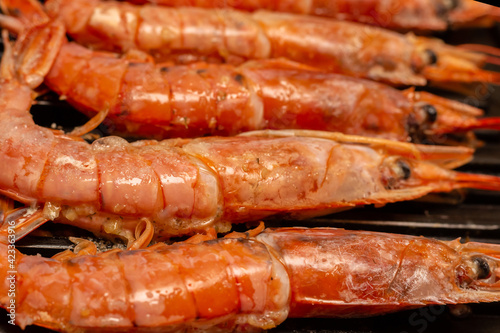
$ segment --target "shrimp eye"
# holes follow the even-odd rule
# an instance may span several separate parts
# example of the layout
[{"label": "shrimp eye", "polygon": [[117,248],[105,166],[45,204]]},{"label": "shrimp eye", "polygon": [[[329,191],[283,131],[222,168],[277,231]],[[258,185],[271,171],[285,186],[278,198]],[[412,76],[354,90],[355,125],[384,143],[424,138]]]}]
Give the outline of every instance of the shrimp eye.
[{"label": "shrimp eye", "polygon": [[402,179],[406,180],[410,178],[411,174],[411,170],[410,167],[406,161],[402,160],[398,160],[397,163],[397,164],[401,171],[402,175]]},{"label": "shrimp eye", "polygon": [[473,261],[477,270],[477,279],[485,279],[489,277],[491,273],[491,271],[490,267],[488,263],[484,258],[480,257],[476,257],[472,259],[474,260]]},{"label": "shrimp eye", "polygon": [[429,123],[434,123],[437,119],[437,111],[435,107],[429,104],[426,104],[422,107],[426,115],[426,121]]},{"label": "shrimp eye", "polygon": [[456,9],[459,5],[460,0],[450,0],[448,1],[448,5],[450,9],[451,10]]},{"label": "shrimp eye", "polygon": [[436,10],[436,14],[441,17],[446,17],[449,13],[451,11],[456,8],[459,4],[459,0],[445,0],[441,1],[437,1],[435,2]]},{"label": "shrimp eye", "polygon": [[402,181],[408,180],[411,176],[411,171],[410,164],[406,161],[397,156],[391,156],[386,158],[381,166],[382,167],[381,174],[381,180],[383,184],[386,189],[396,189],[402,187]]},{"label": "shrimp eye", "polygon": [[433,50],[429,49],[426,49],[425,52],[427,56],[428,61],[428,65],[431,65],[436,64],[438,59],[436,54]]}]

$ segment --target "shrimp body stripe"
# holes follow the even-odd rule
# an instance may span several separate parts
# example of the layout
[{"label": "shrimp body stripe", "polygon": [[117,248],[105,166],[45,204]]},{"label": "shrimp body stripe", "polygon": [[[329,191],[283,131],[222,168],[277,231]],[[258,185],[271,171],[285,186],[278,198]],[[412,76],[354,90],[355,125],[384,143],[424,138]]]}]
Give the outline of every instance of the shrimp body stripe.
[{"label": "shrimp body stripe", "polygon": [[[171,246],[155,251],[118,252],[104,256],[93,256],[79,257],[62,262],[34,257],[28,257],[18,260],[18,270],[17,283],[20,288],[16,296],[18,316],[17,323],[22,327],[31,323],[30,312],[50,303],[58,309],[53,312],[41,314],[37,321],[46,321],[52,328],[62,328],[66,330],[100,328],[117,329],[130,327],[199,328],[214,326],[222,322],[231,322],[235,325],[251,324],[261,328],[273,327],[286,318],[290,292],[287,274],[281,263],[270,255],[263,244],[255,241],[243,241],[236,239],[225,239],[207,243]],[[36,290],[42,286],[46,288],[41,293]]]},{"label": "shrimp body stripe", "polygon": [[153,137],[160,130],[172,136],[199,136],[212,133],[233,134],[243,131],[264,128],[263,100],[257,92],[258,87],[236,68],[230,66],[213,68],[208,66],[199,67],[154,65],[150,63],[142,63],[114,58],[109,55],[93,52],[72,43],[63,46],[55,63],[45,80],[46,84],[81,110],[91,113],[105,109],[109,110],[110,118],[119,123],[124,123],[127,129]]}]

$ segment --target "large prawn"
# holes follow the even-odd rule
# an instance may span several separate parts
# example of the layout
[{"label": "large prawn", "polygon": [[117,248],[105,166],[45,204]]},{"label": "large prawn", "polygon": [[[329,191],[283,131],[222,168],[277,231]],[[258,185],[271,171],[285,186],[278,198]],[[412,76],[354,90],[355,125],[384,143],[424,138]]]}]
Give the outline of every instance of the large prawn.
[{"label": "large prawn", "polygon": [[144,217],[153,221],[156,238],[201,232],[214,226],[218,231],[227,231],[233,223],[255,220],[275,215],[306,217],[324,214],[366,204],[382,204],[421,197],[427,193],[465,187],[500,190],[500,178],[492,176],[468,174],[447,170],[469,161],[473,150],[462,147],[421,146],[379,139],[343,135],[329,132],[295,131],[256,132],[237,137],[210,137],[190,140],[140,141],[130,143],[118,137],[105,137],[90,144],[34,124],[27,106],[31,90],[12,81],[5,81],[0,88],[3,106],[0,113],[0,159],[3,167],[0,174],[0,193],[31,206],[6,214],[3,232],[6,239],[6,225],[16,224],[16,236],[20,238],[49,219],[72,224],[108,237],[119,237],[133,242],[138,217]]},{"label": "large prawn", "polygon": [[228,0],[224,1],[210,0],[129,0],[129,2],[140,4],[148,3],[175,7],[192,6],[207,8],[225,8],[229,7],[247,11],[254,11],[262,9],[273,11],[329,17],[341,20],[345,20],[380,26],[391,29],[406,30],[444,30],[450,27],[478,27],[489,26],[500,19],[500,9],[472,0],[414,0],[410,1],[390,0],[332,0],[328,1],[320,0],[279,1],[259,0]]},{"label": "large prawn", "polygon": [[[441,241],[412,236],[323,228],[314,229],[284,228],[246,234],[233,234],[229,237],[201,242],[193,241],[171,245],[160,243],[146,249],[129,251],[113,250],[95,255],[66,253],[51,259],[34,256],[25,256],[4,244],[0,244],[0,256],[6,259],[11,254],[11,269],[5,259],[0,261],[0,305],[6,308],[14,306],[16,323],[22,327],[33,324],[67,332],[104,331],[198,331],[248,331],[273,328],[289,317],[365,317],[436,304],[453,304],[500,301],[500,246],[481,243],[462,244],[458,241]],[[79,243],[82,253],[93,253],[90,244]],[[7,297],[15,284],[15,297]]]},{"label": "large prawn", "polygon": [[[257,60],[238,67],[216,64],[173,65],[152,63],[131,54],[121,58],[109,53],[92,51],[74,43],[62,43],[62,47],[44,80],[46,85],[80,110],[91,116],[98,114],[94,121],[78,129],[83,134],[101,121],[103,113],[112,123],[114,132],[143,137],[161,139],[169,137],[194,137],[208,135],[233,135],[243,131],[263,129],[310,129],[342,132],[348,134],[371,136],[403,141],[445,143],[447,133],[465,132],[470,129],[483,128],[500,129],[500,118],[476,118],[483,112],[479,109],[424,92],[417,92],[410,88],[403,92],[380,83],[334,74],[316,71],[306,66],[283,60]],[[45,24],[26,30],[14,47],[20,72],[28,79],[32,73],[30,57],[46,47],[37,42],[50,28]],[[49,23],[53,28],[59,23]]]},{"label": "large prawn", "polygon": [[[218,10],[185,7],[177,8],[147,5],[139,6],[120,2],[92,0],[76,0],[70,1],[50,0],[45,3],[45,8],[51,17],[57,17],[64,21],[68,33],[78,42],[94,48],[115,51],[138,49],[152,54],[159,60],[186,53],[191,57],[195,54],[210,57],[214,56],[235,63],[250,59],[261,59],[283,57],[328,71],[400,85],[425,85],[428,80],[438,82],[499,82],[500,74],[479,69],[485,61],[499,61],[481,54],[468,51],[447,45],[440,40],[401,34],[383,29],[354,23],[308,16],[261,11],[246,13],[228,9]],[[3,11],[18,16],[27,23],[43,19],[44,15],[42,8],[32,9],[40,4],[35,1],[3,0]]]},{"label": "large prawn", "polygon": [[[468,148],[426,146],[326,132],[300,130],[251,132],[245,136],[166,140],[159,142],[151,140],[130,143],[119,137],[104,137],[90,144],[57,131],[37,126],[29,115],[30,87],[37,86],[49,71],[63,41],[64,31],[59,23],[49,24],[35,39],[49,50],[41,57],[26,57],[21,67],[14,59],[10,43],[6,41],[1,71],[3,80],[0,90],[0,158],[3,168],[0,174],[0,193],[31,206],[6,214],[3,232],[8,224],[15,223],[17,237],[21,237],[50,219],[79,226],[99,234],[133,241],[138,217],[144,217],[154,222],[156,238],[201,232],[214,226],[218,231],[227,231],[233,223],[260,219],[275,215],[303,217],[325,214],[359,205],[378,204],[417,198],[431,192],[444,191],[465,187],[500,190],[500,177],[467,174],[447,170],[471,160],[473,150]],[[18,69],[31,68],[27,73]]]}]

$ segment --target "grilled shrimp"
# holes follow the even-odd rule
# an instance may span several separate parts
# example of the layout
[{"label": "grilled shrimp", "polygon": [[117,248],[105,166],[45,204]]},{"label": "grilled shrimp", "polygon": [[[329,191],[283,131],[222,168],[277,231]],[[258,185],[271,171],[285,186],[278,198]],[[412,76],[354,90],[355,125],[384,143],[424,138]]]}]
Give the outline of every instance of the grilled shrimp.
[{"label": "grilled shrimp", "polygon": [[[181,54],[199,54],[203,56],[216,57],[235,63],[250,59],[262,59],[283,57],[328,71],[399,85],[425,85],[429,79],[438,83],[451,82],[499,82],[500,74],[479,69],[491,57],[444,44],[441,40],[400,34],[380,28],[316,17],[263,11],[248,13],[228,9],[218,10],[185,7],[175,8],[148,5],[140,6],[120,2],[92,0],[75,0],[71,1],[49,0],[45,5],[49,15],[63,20],[70,35],[78,42],[96,49],[119,51],[138,49],[153,54],[157,61]],[[2,0],[3,11],[22,18],[26,24],[39,20],[44,15],[41,7],[36,14],[30,13],[36,9],[24,10],[28,2],[16,0]],[[40,4],[34,0],[30,0],[33,8]]]},{"label": "grilled shrimp", "polygon": [[[16,323],[22,327],[33,324],[67,332],[104,331],[189,331],[196,330],[225,332],[239,329],[244,331],[273,328],[289,317],[364,317],[421,307],[432,304],[452,304],[500,301],[499,284],[500,246],[481,243],[461,244],[459,240],[441,241],[419,237],[328,228],[284,228],[267,230],[255,236],[233,235],[228,238],[168,245],[159,243],[147,249],[128,251],[113,250],[95,255],[62,256],[59,260],[15,253],[14,268],[7,268],[7,259],[0,262],[0,305],[6,308],[14,303]],[[15,299],[8,297],[9,283],[17,284]],[[1,258],[7,258],[8,245],[0,244]]]},{"label": "grilled shrimp", "polygon": [[417,198],[429,193],[467,187],[500,190],[500,178],[486,175],[472,175],[447,170],[463,164],[471,159],[473,150],[462,147],[446,147],[424,146],[372,138],[345,135],[329,132],[299,130],[251,132],[239,137],[210,137],[195,139],[148,140],[129,143],[120,137],[104,137],[90,144],[78,138],[35,125],[29,113],[30,88],[40,83],[52,66],[47,65],[55,60],[65,30],[55,22],[34,38],[50,50],[41,57],[25,57],[21,65],[13,60],[13,51],[7,41],[1,71],[3,80],[0,92],[0,159],[3,163],[0,175],[0,194],[31,205],[6,214],[1,236],[6,239],[7,225],[16,223],[16,236],[20,238],[50,219],[79,226],[100,235],[133,241],[138,218],[143,217],[153,221],[155,237],[161,239],[173,236],[201,232],[213,227],[222,232],[230,229],[232,223],[251,221],[273,216],[311,217],[366,204],[380,204]]},{"label": "grilled shrimp", "polygon": [[352,21],[379,26],[391,29],[406,30],[444,30],[450,27],[461,27],[465,26],[474,27],[489,26],[500,19],[500,12],[498,8],[471,0],[414,0],[410,1],[390,0],[374,0],[370,1],[362,0],[299,1],[239,0],[220,1],[210,0],[127,0],[132,3],[143,4],[148,3],[175,7],[192,6],[207,8],[225,8],[229,7],[241,10],[252,11],[263,9],[273,11],[329,17],[336,19]]},{"label": "grilled shrimp", "polygon": [[[342,132],[348,134],[363,135],[403,141],[446,143],[446,133],[464,132],[470,129],[481,128],[500,129],[500,118],[477,119],[482,110],[467,105],[410,89],[402,92],[380,83],[335,74],[316,71],[306,66],[283,60],[255,60],[238,67],[220,64],[206,64],[182,65],[154,64],[146,59],[131,59],[131,55],[119,58],[114,54],[92,51],[74,43],[64,43],[44,81],[46,85],[87,115],[102,119],[100,112],[106,114],[113,132],[133,136],[161,139],[169,137],[195,137],[209,135],[233,135],[243,131],[263,129],[310,129]],[[32,28],[24,32],[16,46],[18,70],[28,78],[33,71],[30,66],[33,55],[46,47],[38,36],[58,27],[58,22]],[[99,121],[93,121],[78,130],[85,132],[94,127]]]},{"label": "grilled shrimp", "polygon": [[[469,161],[473,153],[470,148],[422,146],[379,139],[344,135],[330,132],[300,131],[251,132],[239,137],[210,137],[195,139],[172,139],[159,142],[151,140],[130,143],[118,137],[104,137],[90,144],[55,131],[35,125],[27,109],[13,108],[17,104],[12,102],[0,112],[0,159],[3,167],[0,173],[0,193],[30,206],[6,214],[1,236],[5,243],[8,225],[16,224],[16,238],[20,238],[48,220],[75,225],[106,237],[134,241],[137,218],[144,217],[154,222],[155,239],[200,232],[212,227],[221,232],[229,230],[232,223],[251,221],[276,215],[300,218],[321,215],[365,204],[380,204],[417,198],[430,192],[445,191],[465,187],[500,190],[500,178],[491,176],[466,174],[447,170]],[[25,104],[30,91],[11,81],[1,85],[2,99],[11,99],[13,90]]]}]

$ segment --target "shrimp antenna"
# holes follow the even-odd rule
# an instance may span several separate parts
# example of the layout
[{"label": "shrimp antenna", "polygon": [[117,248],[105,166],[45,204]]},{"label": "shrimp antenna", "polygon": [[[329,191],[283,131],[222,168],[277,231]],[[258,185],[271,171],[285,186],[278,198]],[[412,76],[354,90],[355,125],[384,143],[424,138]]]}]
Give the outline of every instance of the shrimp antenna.
[{"label": "shrimp antenna", "polygon": [[500,117],[492,117],[488,118],[475,119],[467,123],[435,129],[430,132],[433,134],[440,134],[456,132],[464,132],[472,130],[485,129],[496,130],[500,130]]},{"label": "shrimp antenna", "polygon": [[478,174],[474,174],[459,172],[455,172],[455,176],[454,178],[457,182],[455,185],[456,188],[470,188],[495,191],[500,191],[500,177],[495,176]]},{"label": "shrimp antenna", "polygon": [[0,14],[0,27],[4,28],[5,29],[14,34],[18,35],[24,30],[24,26],[22,22],[18,19],[13,17]]},{"label": "shrimp antenna", "polygon": [[[428,67],[423,70],[426,78],[431,81],[435,81],[437,85],[444,82],[462,82],[466,83],[479,82],[484,82],[496,84],[500,84],[500,73],[481,69],[467,70],[462,67],[454,65],[449,66],[445,65],[441,67]],[[448,85],[441,84],[441,86],[449,89],[453,88]],[[483,55],[483,61],[485,61],[484,57],[488,57]]]},{"label": "shrimp antenna", "polygon": [[467,50],[481,53],[486,54],[491,56],[485,56],[485,61],[491,64],[498,65],[500,65],[500,48],[493,47],[493,46],[477,44],[462,44],[457,47],[462,48]]},{"label": "shrimp antenna", "polygon": [[481,129],[485,129],[500,130],[500,117],[492,117],[490,118],[485,118],[479,119],[473,124],[462,129],[463,128],[457,129],[460,130],[466,130]]}]

